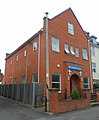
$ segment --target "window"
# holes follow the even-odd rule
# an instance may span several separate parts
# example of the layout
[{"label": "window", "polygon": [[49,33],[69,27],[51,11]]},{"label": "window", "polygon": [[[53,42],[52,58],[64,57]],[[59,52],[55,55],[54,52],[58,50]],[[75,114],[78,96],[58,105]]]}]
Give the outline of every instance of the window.
[{"label": "window", "polygon": [[22,76],[22,84],[25,84],[26,82],[26,76]]},{"label": "window", "polygon": [[26,50],[24,50],[24,58],[26,55]]},{"label": "window", "polygon": [[16,61],[18,61],[18,55],[16,55]]},{"label": "window", "polygon": [[83,48],[83,50],[82,48],[83,59],[88,60],[87,51],[87,50]]},{"label": "window", "polygon": [[91,54],[94,58],[95,56],[95,49],[92,45],[91,47]]},{"label": "window", "polygon": [[79,57],[79,48],[77,48],[75,49],[76,55],[76,57]]},{"label": "window", "polygon": [[96,63],[92,63],[92,71],[95,72],[96,72]]},{"label": "window", "polygon": [[70,23],[68,23],[68,33],[72,35],[74,35],[74,25]]},{"label": "window", "polygon": [[33,74],[32,78],[32,82],[38,82],[38,78],[37,74]]},{"label": "window", "polygon": [[70,46],[70,51],[71,55],[75,55],[74,50],[74,46]]},{"label": "window", "polygon": [[83,79],[84,83],[84,89],[89,89],[89,82],[88,77],[84,77]]},{"label": "window", "polygon": [[65,43],[64,46],[65,53],[68,53],[66,54],[70,53],[68,49],[68,44]]},{"label": "window", "polygon": [[52,37],[52,51],[59,52],[60,52],[59,45],[59,39]]},{"label": "window", "polygon": [[14,78],[14,84],[17,84],[17,78]]},{"label": "window", "polygon": [[97,44],[97,42],[95,38],[92,38],[94,44]]},{"label": "window", "polygon": [[12,58],[10,61],[10,64],[12,64]]},{"label": "window", "polygon": [[33,51],[36,51],[37,49],[37,42],[34,42],[33,45]]},{"label": "window", "polygon": [[60,74],[56,73],[53,73],[52,76],[52,88],[55,88],[60,90]]}]

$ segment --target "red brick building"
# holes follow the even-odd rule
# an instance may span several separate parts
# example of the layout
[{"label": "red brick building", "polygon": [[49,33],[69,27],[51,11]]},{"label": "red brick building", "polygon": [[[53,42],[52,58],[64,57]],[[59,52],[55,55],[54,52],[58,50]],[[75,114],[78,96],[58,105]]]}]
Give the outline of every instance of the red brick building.
[{"label": "red brick building", "polygon": [[[70,92],[75,85],[78,90],[85,89],[89,89],[91,88],[91,84],[90,63],[90,56],[88,46],[88,40],[79,22],[71,9],[72,8],[70,8],[51,19],[48,19],[48,41],[49,47],[48,45],[49,59],[49,88],[58,88],[61,92],[61,90],[66,89]],[[5,74],[5,81],[3,81],[7,84],[20,83],[31,83],[34,81],[39,82],[44,84],[44,88],[46,88],[46,18],[44,18],[44,24],[43,29],[42,29],[28,40],[8,56],[6,57]]]}]

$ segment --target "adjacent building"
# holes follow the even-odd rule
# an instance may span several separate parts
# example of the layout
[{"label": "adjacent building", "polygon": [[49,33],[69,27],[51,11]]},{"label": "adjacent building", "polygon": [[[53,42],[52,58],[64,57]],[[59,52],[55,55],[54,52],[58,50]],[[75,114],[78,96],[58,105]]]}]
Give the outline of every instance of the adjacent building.
[{"label": "adjacent building", "polygon": [[0,71],[0,84],[2,84],[3,77],[3,73],[1,73],[1,68]]},{"label": "adjacent building", "polygon": [[91,36],[90,39],[91,53],[92,67],[92,71],[93,75],[92,73],[93,78],[93,82],[99,84],[99,43],[97,41],[97,37],[93,36]]},{"label": "adjacent building", "polygon": [[[15,84],[30,83],[34,82],[43,83],[44,87],[44,92],[46,92],[46,85],[50,88],[58,89],[60,92],[65,89],[70,93],[75,85],[79,92],[83,89],[93,89],[93,82],[91,78],[90,65],[91,65],[89,48],[89,44],[90,44],[79,22],[76,17],[71,8],[69,8],[51,19],[48,19],[48,23],[47,25],[47,20],[45,16],[44,21],[43,28],[34,35],[28,40],[19,47],[16,50],[6,57],[5,74],[4,84]],[[46,38],[48,40],[47,49],[46,46]],[[46,49],[48,53],[46,57]],[[46,33],[46,32],[48,32],[48,37]],[[47,68],[47,73],[46,71]]]}]

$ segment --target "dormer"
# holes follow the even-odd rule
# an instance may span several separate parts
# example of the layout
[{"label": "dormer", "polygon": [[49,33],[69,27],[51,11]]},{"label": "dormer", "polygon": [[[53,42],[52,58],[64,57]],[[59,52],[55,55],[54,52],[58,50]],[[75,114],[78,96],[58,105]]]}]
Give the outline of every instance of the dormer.
[{"label": "dormer", "polygon": [[90,38],[90,41],[95,44],[97,45],[97,40],[96,39],[98,38],[92,35]]}]

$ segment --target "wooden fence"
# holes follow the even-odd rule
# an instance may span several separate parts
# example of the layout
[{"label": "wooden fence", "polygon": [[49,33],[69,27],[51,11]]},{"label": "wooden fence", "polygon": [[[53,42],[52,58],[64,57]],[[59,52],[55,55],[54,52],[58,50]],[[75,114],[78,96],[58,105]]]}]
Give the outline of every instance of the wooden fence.
[{"label": "wooden fence", "polygon": [[43,85],[39,83],[36,83],[35,85],[35,89],[34,87],[34,83],[32,84],[12,84],[4,85],[0,85],[0,95],[14,100],[22,102],[26,104],[30,104],[33,105],[35,101],[35,98],[34,97],[39,94],[40,96],[41,94],[41,98],[38,99],[42,100],[41,99],[43,95]]}]

